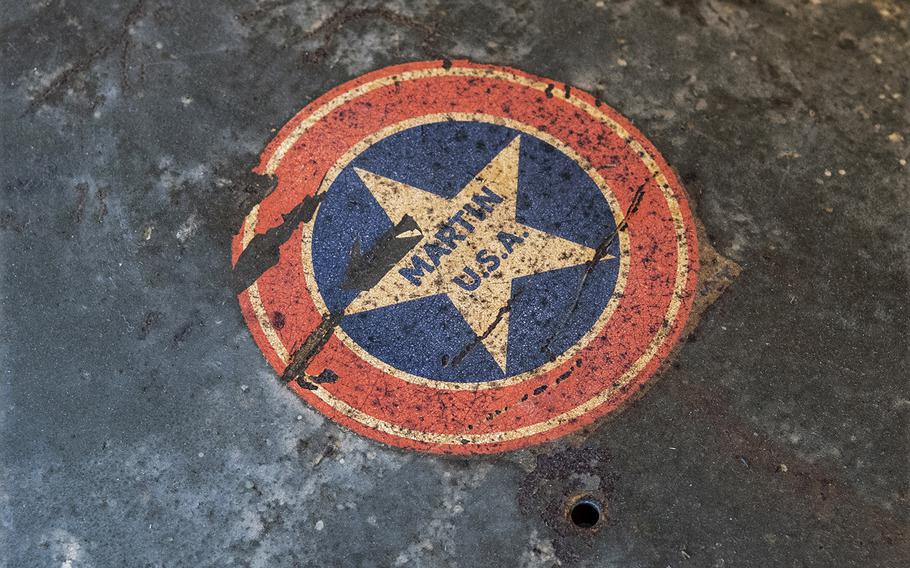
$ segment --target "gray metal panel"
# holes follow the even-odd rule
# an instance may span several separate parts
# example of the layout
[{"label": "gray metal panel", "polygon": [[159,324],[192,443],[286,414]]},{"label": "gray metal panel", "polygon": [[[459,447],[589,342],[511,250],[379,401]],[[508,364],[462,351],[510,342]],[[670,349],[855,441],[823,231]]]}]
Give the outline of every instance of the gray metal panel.
[{"label": "gray metal panel", "polygon": [[[5,3],[0,21],[0,323],[0,566],[455,566],[899,566],[908,564],[908,255],[908,80],[908,7],[902,2],[575,2],[260,3],[147,2],[133,4]],[[680,173],[713,245],[744,268],[734,285],[706,314],[693,337],[646,395],[591,432],[529,450],[477,459],[441,458],[391,449],[347,432],[308,408],[278,382],[248,334],[230,286],[229,241],[245,213],[271,189],[250,171],[277,127],[326,89],[381,65],[443,56],[516,66],[593,92],[635,121]],[[562,514],[567,497],[586,491],[604,498],[608,517],[594,532],[574,528]]]}]

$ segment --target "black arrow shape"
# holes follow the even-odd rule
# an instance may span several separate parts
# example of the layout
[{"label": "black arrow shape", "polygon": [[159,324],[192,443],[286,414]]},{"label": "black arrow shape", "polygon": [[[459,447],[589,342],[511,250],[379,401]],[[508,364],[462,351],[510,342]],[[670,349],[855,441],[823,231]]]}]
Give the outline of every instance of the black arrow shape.
[{"label": "black arrow shape", "polygon": [[[398,223],[384,232],[374,246],[366,254],[361,253],[361,247],[359,239],[354,242],[350,255],[350,259],[342,285],[343,289],[363,291],[369,289],[374,285],[424,237],[414,218],[406,214]],[[417,234],[407,234],[415,231]]]},{"label": "black arrow shape", "polygon": [[[372,287],[424,237],[419,227],[412,217],[405,215],[398,223],[383,233],[373,247],[366,254],[362,253],[359,240],[355,240],[350,253],[350,259],[342,285],[344,289],[363,291]],[[324,316],[322,322],[292,354],[290,360],[281,377],[283,382],[295,381],[302,387],[312,390],[318,388],[316,383],[333,381],[312,379],[306,375],[305,371],[313,357],[317,355],[329,340],[344,316],[344,308]],[[415,235],[405,235],[415,231]]]}]

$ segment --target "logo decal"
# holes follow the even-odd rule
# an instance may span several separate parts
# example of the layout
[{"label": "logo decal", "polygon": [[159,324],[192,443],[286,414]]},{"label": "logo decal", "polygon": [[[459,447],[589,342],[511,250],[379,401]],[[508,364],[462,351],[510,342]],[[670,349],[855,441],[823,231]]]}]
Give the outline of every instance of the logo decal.
[{"label": "logo decal", "polygon": [[[373,72],[331,91],[301,111],[265,150],[258,172],[278,176],[277,189],[251,211],[233,245],[235,273],[253,264],[260,267],[239,295],[243,313],[259,346],[288,386],[329,417],[365,435],[397,446],[443,453],[490,453],[542,442],[584,426],[619,405],[655,371],[677,340],[689,311],[697,275],[697,240],[683,190],[657,152],[626,120],[588,94],[510,69],[449,61],[410,64]],[[262,243],[276,243],[270,256]]]}]

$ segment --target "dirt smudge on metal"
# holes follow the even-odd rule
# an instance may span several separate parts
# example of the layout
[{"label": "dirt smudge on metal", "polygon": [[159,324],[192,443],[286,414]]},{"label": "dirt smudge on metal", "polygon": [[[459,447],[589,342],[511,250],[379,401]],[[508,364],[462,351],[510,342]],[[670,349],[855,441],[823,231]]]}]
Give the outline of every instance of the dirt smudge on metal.
[{"label": "dirt smudge on metal", "polygon": [[[520,509],[526,516],[539,518],[555,535],[553,542],[556,555],[565,563],[575,565],[586,551],[592,550],[595,536],[602,527],[610,523],[609,511],[610,503],[619,474],[611,467],[611,454],[606,448],[595,446],[585,446],[565,445],[552,452],[536,455],[536,463],[520,484],[517,498]],[[602,518],[594,527],[583,529],[575,526],[569,518],[571,505],[584,496],[595,501],[601,506]]]}]

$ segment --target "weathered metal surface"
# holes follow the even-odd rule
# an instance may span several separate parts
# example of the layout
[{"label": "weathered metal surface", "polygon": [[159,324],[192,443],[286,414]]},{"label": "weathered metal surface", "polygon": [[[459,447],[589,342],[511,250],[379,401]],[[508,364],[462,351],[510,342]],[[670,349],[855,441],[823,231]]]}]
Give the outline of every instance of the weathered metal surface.
[{"label": "weathered metal surface", "polygon": [[[908,8],[901,2],[538,2],[171,3],[148,0],[135,3],[6,3],[0,18],[0,306],[0,566],[310,566],[903,566],[908,564],[908,276],[908,32]],[[678,172],[709,243],[743,270],[707,312],[647,393],[590,429],[534,448],[484,457],[441,457],[394,449],[350,432],[309,409],[279,381],[251,338],[234,299],[278,252],[281,232],[266,237],[247,269],[233,269],[226,251],[248,211],[275,189],[269,178],[251,173],[263,148],[302,105],[337,85],[388,64],[446,58],[511,66],[593,94],[632,120]],[[572,525],[570,509],[580,495],[598,500],[605,514],[592,531]],[[316,208],[307,202],[288,219],[288,231]]]}]

